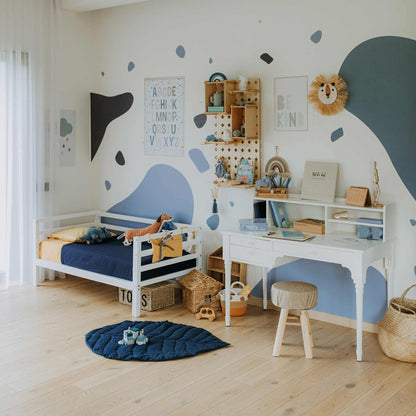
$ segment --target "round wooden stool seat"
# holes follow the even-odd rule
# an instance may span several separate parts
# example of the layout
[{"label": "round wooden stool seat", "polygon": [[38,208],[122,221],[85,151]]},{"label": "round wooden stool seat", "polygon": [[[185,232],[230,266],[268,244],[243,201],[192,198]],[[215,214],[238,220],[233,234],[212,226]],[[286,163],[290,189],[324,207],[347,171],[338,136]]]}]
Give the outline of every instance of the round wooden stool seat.
[{"label": "round wooden stool seat", "polygon": [[[314,346],[309,319],[308,310],[317,305],[318,295],[317,287],[309,283],[294,281],[281,281],[273,284],[271,290],[271,300],[274,305],[281,308],[279,317],[279,321],[273,351],[273,356],[279,356],[283,340],[284,333],[286,325],[300,325],[302,328],[302,334],[304,345],[305,354],[306,358],[313,358],[312,347]],[[295,310],[299,310],[300,318],[288,316],[289,309]],[[300,319],[300,324],[296,323],[287,323],[287,319]]]},{"label": "round wooden stool seat", "polygon": [[271,291],[271,300],[274,305],[284,309],[309,310],[317,305],[318,295],[318,291],[316,286],[308,283],[295,281],[282,281],[282,282],[273,283]]}]

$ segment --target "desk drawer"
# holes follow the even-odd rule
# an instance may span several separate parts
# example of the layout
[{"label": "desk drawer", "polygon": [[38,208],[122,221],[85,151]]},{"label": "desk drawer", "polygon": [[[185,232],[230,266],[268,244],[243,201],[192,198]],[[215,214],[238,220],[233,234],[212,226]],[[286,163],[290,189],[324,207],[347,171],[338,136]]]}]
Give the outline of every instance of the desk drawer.
[{"label": "desk drawer", "polygon": [[263,250],[261,249],[242,246],[231,244],[230,247],[230,257],[233,259],[240,260],[245,263],[261,265],[266,265],[268,262],[268,250]]},{"label": "desk drawer", "polygon": [[236,245],[263,250],[267,250],[270,246],[271,242],[263,241],[259,239],[252,238],[248,238],[244,236],[240,236],[232,235],[230,237],[230,244],[235,245]]}]

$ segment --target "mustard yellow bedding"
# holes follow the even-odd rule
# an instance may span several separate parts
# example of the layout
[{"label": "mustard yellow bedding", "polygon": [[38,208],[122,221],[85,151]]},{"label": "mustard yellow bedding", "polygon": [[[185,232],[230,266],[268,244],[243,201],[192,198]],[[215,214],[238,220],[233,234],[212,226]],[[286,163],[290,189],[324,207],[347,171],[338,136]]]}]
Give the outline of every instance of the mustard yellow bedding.
[{"label": "mustard yellow bedding", "polygon": [[39,257],[42,259],[58,263],[61,263],[61,251],[63,246],[71,242],[54,239],[42,240],[39,246]]}]

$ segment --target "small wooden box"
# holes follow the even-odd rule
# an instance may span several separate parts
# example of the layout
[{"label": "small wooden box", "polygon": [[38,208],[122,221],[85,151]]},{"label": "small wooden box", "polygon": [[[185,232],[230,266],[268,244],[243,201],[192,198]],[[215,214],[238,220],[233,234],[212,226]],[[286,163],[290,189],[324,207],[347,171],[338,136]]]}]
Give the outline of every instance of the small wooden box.
[{"label": "small wooden box", "polygon": [[287,188],[274,188],[270,190],[267,188],[260,188],[258,192],[257,191],[257,196],[263,198],[287,199],[289,196],[289,189]]},{"label": "small wooden box", "polygon": [[347,193],[346,202],[347,205],[357,206],[364,207],[371,206],[371,197],[370,192],[368,188],[350,186]]},{"label": "small wooden box", "polygon": [[[171,281],[165,281],[146,286],[141,288],[141,309],[148,311],[154,311],[175,304],[175,291],[176,283]],[[131,305],[132,301],[132,293],[130,290],[119,288],[119,302],[126,305]]]},{"label": "small wooden box", "polygon": [[318,234],[325,234],[325,221],[323,220],[319,220],[310,218],[306,218],[294,222],[294,230],[296,231],[307,232]]}]

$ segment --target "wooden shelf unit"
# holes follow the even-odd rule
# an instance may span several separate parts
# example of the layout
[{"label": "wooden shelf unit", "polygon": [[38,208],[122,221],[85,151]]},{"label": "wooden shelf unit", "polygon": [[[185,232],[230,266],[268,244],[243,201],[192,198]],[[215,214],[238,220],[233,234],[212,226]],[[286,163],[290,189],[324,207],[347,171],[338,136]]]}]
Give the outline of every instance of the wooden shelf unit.
[{"label": "wooden shelf unit", "polygon": [[[235,80],[229,80],[214,82],[205,82],[205,114],[214,116],[213,123],[215,137],[219,138],[223,137],[224,131],[228,129],[231,130],[231,135],[234,130],[240,130],[242,124],[245,124],[245,132],[243,137],[234,137],[233,142],[225,142],[220,139],[215,143],[215,161],[223,159],[225,168],[230,172],[232,179],[236,179],[238,162],[242,158],[248,159],[253,163],[254,169],[254,183],[261,178],[261,158],[260,154],[261,130],[260,119],[261,103],[260,78],[249,78],[247,82],[247,87],[246,91],[242,91],[238,90],[239,81]],[[210,97],[217,92],[224,94],[224,112],[220,113],[214,113],[208,112],[208,107],[212,105],[210,102]],[[242,99],[246,104],[243,106],[239,105]]]},{"label": "wooden shelf unit", "polygon": [[[383,229],[383,241],[386,241],[388,220],[387,213],[389,205],[385,203],[383,207],[372,208],[374,207],[359,207],[345,204],[345,198],[336,198],[333,203],[328,203],[320,201],[301,199],[301,194],[289,194],[288,199],[278,198],[268,198],[253,196],[253,202],[266,201],[266,216],[269,226],[274,226],[273,220],[268,201],[278,201],[284,203],[287,214],[291,224],[295,221],[302,218],[313,218],[325,220],[325,234],[336,232],[338,228],[344,228],[349,231],[359,225],[381,228]],[[370,222],[357,222],[358,217],[368,218],[382,220],[383,224],[374,224]],[[340,211],[348,211],[350,217],[339,219],[334,219],[333,214]],[[308,207],[314,207],[314,214],[309,214],[305,211],[302,211],[302,208]],[[297,207],[291,210],[291,205]]]},{"label": "wooden shelf unit", "polygon": [[[222,247],[220,247],[210,254],[207,259],[207,275],[223,283],[224,285],[225,269],[224,265]],[[231,271],[231,282],[240,281],[245,284],[246,284],[247,267],[246,263],[232,262]]]}]

